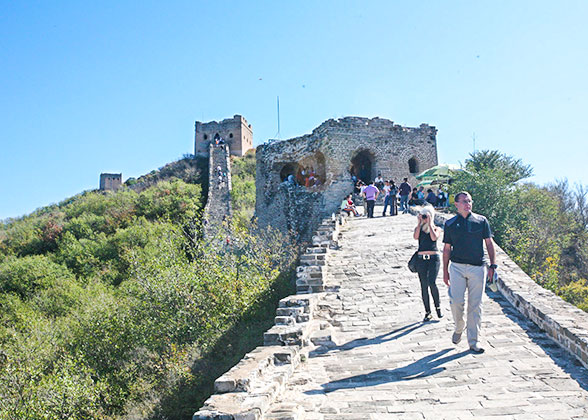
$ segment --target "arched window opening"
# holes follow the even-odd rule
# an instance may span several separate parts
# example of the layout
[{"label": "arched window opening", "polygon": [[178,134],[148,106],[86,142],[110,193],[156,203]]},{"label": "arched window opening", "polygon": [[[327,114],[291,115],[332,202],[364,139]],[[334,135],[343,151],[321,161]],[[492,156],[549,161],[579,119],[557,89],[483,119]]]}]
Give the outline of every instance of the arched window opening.
[{"label": "arched window opening", "polygon": [[280,172],[280,178],[282,182],[287,181],[288,181],[288,177],[291,175],[295,176],[298,170],[298,164],[294,162],[290,162],[290,163],[285,164],[282,168]]},{"label": "arched window opening", "polygon": [[207,134],[204,134],[203,138],[205,139],[203,140],[207,140],[208,138]]},{"label": "arched window opening", "polygon": [[359,152],[352,158],[351,163],[350,173],[360,180],[367,184],[373,180],[374,176],[373,172],[374,170],[374,157],[372,153],[367,150],[363,150]]},{"label": "arched window opening", "polygon": [[311,189],[317,189],[325,185],[326,179],[326,164],[324,155],[319,150],[313,154],[302,159],[299,163],[296,178],[297,183]]},{"label": "arched window opening", "polygon": [[215,140],[220,139],[220,137],[219,133],[216,133],[214,137]]},{"label": "arched window opening", "polygon": [[229,138],[233,138],[233,134],[231,132],[229,135]]},{"label": "arched window opening", "polygon": [[408,162],[409,168],[409,172],[412,174],[418,173],[419,171],[418,165],[418,161],[413,157],[414,158],[410,158]]}]

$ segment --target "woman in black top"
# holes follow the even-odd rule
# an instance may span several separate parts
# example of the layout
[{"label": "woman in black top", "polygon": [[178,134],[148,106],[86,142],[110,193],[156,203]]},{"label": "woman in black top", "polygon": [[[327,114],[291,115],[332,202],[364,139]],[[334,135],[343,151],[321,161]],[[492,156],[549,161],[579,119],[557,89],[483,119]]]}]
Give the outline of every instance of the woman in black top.
[{"label": "woman in black top", "polygon": [[423,208],[418,216],[418,223],[415,228],[413,238],[419,241],[418,258],[416,266],[421,286],[422,299],[425,309],[425,314],[424,321],[428,321],[432,319],[429,297],[429,288],[432,295],[438,317],[442,318],[440,303],[439,292],[436,284],[436,280],[440,267],[440,257],[437,246],[437,240],[441,233],[441,229],[434,224],[434,217],[435,213],[432,206],[427,206]]}]

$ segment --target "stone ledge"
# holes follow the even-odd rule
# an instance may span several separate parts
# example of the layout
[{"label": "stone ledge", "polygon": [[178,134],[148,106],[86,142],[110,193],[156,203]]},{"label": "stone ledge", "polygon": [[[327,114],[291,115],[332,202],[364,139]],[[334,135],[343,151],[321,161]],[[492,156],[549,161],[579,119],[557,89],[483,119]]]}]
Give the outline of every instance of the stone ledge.
[{"label": "stone ledge", "polygon": [[495,244],[497,256],[498,272],[498,286],[500,291],[504,296],[517,310],[543,330],[556,342],[574,356],[584,367],[588,368],[588,313],[563,300],[552,292],[543,288],[534,281],[515,264],[502,249]]},{"label": "stone ledge", "polygon": [[206,400],[203,407],[193,415],[193,420],[258,420],[280,393],[300,361],[299,348],[293,347],[270,346],[272,347],[259,347],[249,353],[236,365],[215,381],[215,389],[216,393]]},{"label": "stone ledge", "polygon": [[302,348],[311,345],[313,341],[322,344],[331,343],[331,336],[321,321],[312,319],[318,308],[318,302],[325,294],[320,292],[325,290],[324,280],[326,272],[326,264],[331,248],[336,248],[340,227],[345,224],[346,219],[335,215],[322,221],[313,238],[313,246],[306,249],[297,268],[297,288],[302,289],[303,294],[292,295],[280,300],[276,313],[275,325],[264,333],[264,345],[245,355],[242,360],[215,381],[215,392],[193,416],[193,420],[260,420],[270,405],[280,395],[287,380],[292,374],[300,361]]}]

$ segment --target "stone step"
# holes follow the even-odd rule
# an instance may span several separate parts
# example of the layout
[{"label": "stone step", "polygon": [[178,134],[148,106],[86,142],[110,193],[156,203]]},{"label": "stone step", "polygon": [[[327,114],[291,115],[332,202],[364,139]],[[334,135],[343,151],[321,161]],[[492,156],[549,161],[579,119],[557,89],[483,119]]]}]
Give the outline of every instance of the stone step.
[{"label": "stone step", "polygon": [[312,333],[320,328],[320,323],[312,319],[307,322],[298,323],[294,325],[275,325],[264,333],[264,346],[306,346],[310,344],[309,338]]},{"label": "stone step", "polygon": [[323,323],[318,330],[316,330],[312,333],[310,337],[310,341],[316,346],[335,347],[336,345],[333,339],[333,330],[331,326],[327,323]]},{"label": "stone step", "polygon": [[302,407],[297,404],[293,403],[282,403],[277,405],[264,415],[264,420],[301,420],[305,419],[305,411]]},{"label": "stone step", "polygon": [[193,420],[218,420],[222,419],[241,420],[260,420],[264,413],[282,392],[286,383],[293,373],[300,360],[298,347],[268,347],[259,347],[249,353],[235,366],[215,381],[215,394],[206,400],[202,408],[193,415]]}]

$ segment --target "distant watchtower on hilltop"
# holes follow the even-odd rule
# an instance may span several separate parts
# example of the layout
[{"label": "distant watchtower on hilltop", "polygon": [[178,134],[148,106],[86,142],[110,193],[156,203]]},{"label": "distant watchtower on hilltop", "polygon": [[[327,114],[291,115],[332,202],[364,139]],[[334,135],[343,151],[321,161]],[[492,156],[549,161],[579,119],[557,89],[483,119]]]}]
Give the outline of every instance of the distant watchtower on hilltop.
[{"label": "distant watchtower on hilltop", "polygon": [[222,138],[229,147],[231,155],[242,156],[249,150],[253,148],[252,141],[253,135],[251,126],[243,116],[234,114],[233,118],[226,119],[219,122],[213,121],[204,123],[199,121],[195,121],[195,155],[207,156],[209,151],[208,147],[211,143],[214,144],[216,140]]},{"label": "distant watchtower on hilltop", "polygon": [[115,191],[122,186],[122,173],[100,173],[100,185],[99,187],[100,191]]}]

